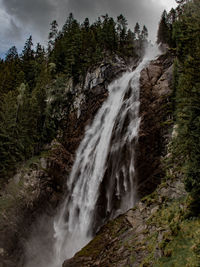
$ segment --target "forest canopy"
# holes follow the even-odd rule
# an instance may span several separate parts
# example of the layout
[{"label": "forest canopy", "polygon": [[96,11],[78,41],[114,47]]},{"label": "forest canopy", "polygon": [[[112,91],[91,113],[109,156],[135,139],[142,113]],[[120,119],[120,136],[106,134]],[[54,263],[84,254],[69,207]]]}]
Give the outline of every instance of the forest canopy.
[{"label": "forest canopy", "polygon": [[174,158],[175,162],[179,165],[181,172],[184,176],[186,190],[189,192],[193,200],[192,208],[195,213],[200,211],[200,170],[199,166],[200,160],[200,82],[200,0],[194,0],[190,1],[186,0],[180,0],[176,2],[179,4],[176,10],[173,9],[168,13],[164,10],[159,25],[157,42],[167,44],[176,57],[174,65],[174,116],[178,134],[173,146]]},{"label": "forest canopy", "polygon": [[5,60],[0,60],[0,173],[1,181],[7,179],[14,171],[19,163],[41,152],[45,144],[49,143],[56,135],[58,130],[61,126],[59,114],[62,108],[67,106],[66,100],[63,96],[65,86],[68,79],[72,79],[74,85],[79,82],[83,81],[89,67],[99,63],[106,57],[116,54],[124,58],[137,57],[142,53],[142,48],[147,41],[148,33],[146,26],[141,27],[137,22],[134,31],[128,30],[128,23],[126,19],[123,15],[119,15],[116,20],[106,14],[98,18],[92,25],[87,17],[81,24],[76,20],[71,12],[60,31],[56,20],[51,22],[47,49],[38,43],[34,49],[33,41],[31,35],[26,41],[22,53],[19,55],[15,46],[11,47],[6,54]]}]

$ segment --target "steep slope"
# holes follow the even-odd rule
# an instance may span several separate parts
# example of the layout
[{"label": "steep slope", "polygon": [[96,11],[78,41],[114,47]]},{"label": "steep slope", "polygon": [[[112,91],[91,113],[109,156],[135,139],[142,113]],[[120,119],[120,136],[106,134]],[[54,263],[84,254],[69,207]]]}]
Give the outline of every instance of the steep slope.
[{"label": "steep slope", "polygon": [[[151,194],[140,201],[135,208],[130,210],[125,214],[108,223],[98,232],[96,237],[84,248],[71,259],[64,262],[63,267],[94,266],[100,266],[104,267],[108,266],[125,267],[123,266],[140,267],[160,267],[175,266],[177,267],[188,266],[198,267],[200,263],[199,256],[200,233],[199,229],[200,225],[200,220],[194,218],[189,220],[186,215],[190,201],[184,188],[183,180],[179,172],[175,169],[168,169],[168,174],[163,180],[159,187]],[[165,159],[170,161],[170,157],[168,154]]]},{"label": "steep slope", "polygon": [[172,105],[171,101],[172,87],[173,63],[174,54],[168,52],[157,59],[151,62],[148,67],[141,72],[140,85],[140,110],[141,122],[138,141],[138,146],[136,154],[136,167],[138,175],[138,189],[140,197],[147,195],[154,190],[159,183],[164,174],[162,168],[161,159],[166,153],[166,147],[168,142],[170,127],[173,123],[172,118]]},{"label": "steep slope", "polygon": [[[199,255],[200,234],[199,230],[200,222],[199,218],[187,219],[190,200],[184,188],[184,178],[180,170],[173,162],[171,151],[171,144],[174,138],[177,134],[176,129],[173,125],[171,118],[172,113],[170,100],[172,80],[172,65],[173,59],[169,53],[152,62],[149,67],[143,70],[141,74],[141,110],[142,120],[139,138],[138,151],[139,155],[137,159],[138,173],[138,178],[141,183],[139,190],[141,196],[142,196],[154,190],[154,192],[141,200],[136,206],[125,214],[120,216],[114,220],[109,222],[99,231],[94,239],[71,259],[67,260],[63,263],[63,267],[94,266],[136,266],[134,267],[143,266],[200,266]],[[161,180],[161,183],[155,191],[155,187]]]},{"label": "steep slope", "polygon": [[[183,184],[178,177],[178,179],[173,179],[164,183],[151,195],[139,202],[135,208],[130,210],[125,214],[110,222],[102,228],[94,239],[88,245],[75,255],[75,257],[67,261],[63,265],[63,267],[88,266],[100,266],[104,267],[109,266],[136,266],[155,266],[154,263],[162,256],[172,253],[173,247],[166,249],[167,244],[173,239],[173,235],[177,237],[175,233],[179,217],[185,208],[185,202],[182,203],[185,193]],[[184,228],[179,233],[179,235],[183,235]],[[198,229],[199,224],[195,224],[195,228]],[[190,235],[185,238],[190,240]],[[187,265],[178,265],[182,267]],[[156,266],[164,266],[159,264]]]}]

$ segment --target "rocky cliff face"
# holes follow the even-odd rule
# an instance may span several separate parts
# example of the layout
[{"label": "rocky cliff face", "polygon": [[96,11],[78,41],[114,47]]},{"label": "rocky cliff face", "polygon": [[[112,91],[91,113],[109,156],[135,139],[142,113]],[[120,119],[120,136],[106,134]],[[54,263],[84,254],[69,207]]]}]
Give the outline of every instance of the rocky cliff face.
[{"label": "rocky cliff face", "polygon": [[[129,211],[123,215],[105,225],[91,242],[71,259],[66,261],[63,265],[64,267],[87,266],[139,266],[143,261],[145,265],[146,257],[149,255],[147,247],[151,242],[149,240],[155,232],[159,233],[159,242],[163,242],[166,230],[159,230],[157,225],[152,226],[149,222],[150,219],[155,219],[158,214],[159,209],[171,201],[182,197],[185,193],[183,183],[177,179],[159,187],[152,196],[140,202],[135,209]],[[150,65],[141,72],[140,86],[141,84],[140,99],[141,104],[140,109],[141,122],[136,155],[136,169],[138,177],[138,190],[140,197],[147,195],[154,191],[164,176],[164,171],[162,166],[161,159],[167,155],[167,145],[170,139],[169,127],[171,129],[170,104],[170,98],[172,82],[172,70],[173,58],[168,53],[151,62]],[[163,251],[158,248],[155,253],[155,257],[160,257]],[[153,266],[148,264],[143,266]]]},{"label": "rocky cliff face", "polygon": [[166,149],[169,137],[169,129],[172,123],[172,108],[170,98],[172,85],[173,63],[173,57],[168,53],[151,62],[148,67],[141,72],[140,85],[141,85],[140,92],[140,109],[141,123],[140,127],[137,152],[136,153],[136,167],[138,175],[138,190],[140,197],[144,196],[153,191],[160,182],[161,178],[163,177],[163,173],[161,163],[161,159],[166,153]]},{"label": "rocky cliff face", "polygon": [[0,267],[23,266],[23,245],[27,237],[30,233],[31,226],[39,215],[43,213],[53,215],[54,211],[58,204],[62,199],[65,191],[66,180],[70,172],[74,160],[75,152],[82,138],[86,125],[90,123],[95,114],[107,96],[107,92],[108,84],[128,68],[125,63],[120,57],[113,57],[113,58],[103,62],[100,66],[96,66],[89,70],[86,76],[85,81],[73,87],[70,81],[66,85],[66,90],[69,92],[67,101],[69,106],[60,111],[62,126],[62,133],[58,133],[58,138],[51,143],[41,155],[30,160],[20,168],[14,178],[11,179],[5,190],[1,192],[0,199],[0,210],[1,214],[0,225]]}]

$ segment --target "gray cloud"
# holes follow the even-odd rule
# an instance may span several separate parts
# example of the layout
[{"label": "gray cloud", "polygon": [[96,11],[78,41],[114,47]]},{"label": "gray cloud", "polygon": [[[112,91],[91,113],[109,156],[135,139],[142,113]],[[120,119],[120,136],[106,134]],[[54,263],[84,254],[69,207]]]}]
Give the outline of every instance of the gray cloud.
[{"label": "gray cloud", "polygon": [[8,41],[11,36],[13,40],[14,39],[17,42],[21,40],[22,34],[22,30],[15,22],[11,17],[10,22],[10,24],[8,28],[7,27],[7,31],[5,31],[5,36],[7,40],[8,38]]},{"label": "gray cloud", "polygon": [[0,9],[0,23],[1,27],[0,34],[0,56],[8,50],[11,46],[16,45],[16,46],[20,45],[22,36],[23,36],[23,32],[21,28],[16,24],[15,20],[11,17],[4,11]]},{"label": "gray cloud", "polygon": [[[4,34],[0,33],[1,40],[11,40],[7,43],[14,41],[18,42],[18,47],[22,47],[25,41],[31,33],[33,36],[33,41],[45,43],[48,35],[50,22],[55,18],[58,22],[60,26],[62,26],[70,12],[73,12],[76,18],[82,21],[86,16],[93,22],[97,17],[107,13],[111,16],[115,17],[121,13],[128,19],[129,25],[132,30],[137,20],[141,25],[145,24],[149,30],[150,35],[150,39],[155,40],[156,32],[159,19],[163,8],[171,4],[173,0],[158,1],[152,0],[76,0],[4,0],[0,0],[0,11],[3,11],[7,16],[5,25],[1,26],[4,28]],[[1,51],[3,48],[2,43],[0,46]],[[2,25],[2,19],[0,19],[1,25]],[[167,5],[163,4],[164,1]]]},{"label": "gray cloud", "polygon": [[31,28],[35,31],[36,31],[39,36],[43,36],[47,29],[45,29],[49,23],[50,19],[54,17],[55,5],[49,0],[36,0],[32,1],[28,0],[2,0],[2,2],[6,12],[15,20],[16,20],[20,23],[22,28],[26,29],[27,28]]},{"label": "gray cloud", "polygon": [[128,20],[130,28],[134,28],[136,22],[139,22],[142,27],[144,23],[148,27],[150,35],[150,39],[155,40],[158,23],[159,19],[163,10],[163,5],[157,1],[157,4],[155,1],[147,0],[103,0],[99,1],[85,0],[69,0],[67,4],[68,10],[72,11],[75,15],[77,17],[81,18],[88,17],[93,20],[99,16],[103,14],[107,13],[112,16],[116,16],[122,13]]}]

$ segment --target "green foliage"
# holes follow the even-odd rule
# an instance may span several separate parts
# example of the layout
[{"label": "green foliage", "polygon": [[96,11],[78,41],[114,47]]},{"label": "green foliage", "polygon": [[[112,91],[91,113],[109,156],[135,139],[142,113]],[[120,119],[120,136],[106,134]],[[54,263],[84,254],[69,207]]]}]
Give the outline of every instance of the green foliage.
[{"label": "green foliage", "polygon": [[[61,32],[58,33],[51,50],[49,61],[56,64],[56,73],[63,73],[69,77],[72,77],[75,84],[79,79],[81,75],[83,78],[87,70],[90,66],[99,62],[108,54],[118,54],[123,57],[129,56],[133,56],[136,54],[140,54],[135,47],[135,35],[132,31],[127,29],[128,24],[126,18],[122,15],[118,16],[116,21],[107,14],[98,19],[97,21],[90,25],[89,20],[86,18],[84,22],[80,25],[71,13],[63,27]],[[144,27],[141,35],[138,29],[137,36],[140,41],[140,50],[144,41],[147,41],[148,33],[147,28]],[[136,27],[140,27],[138,23]]]},{"label": "green foliage", "polygon": [[180,160],[179,164],[185,176],[185,186],[187,191],[191,193],[193,200],[191,204],[191,208],[195,214],[199,214],[200,210],[200,168],[199,166],[200,160],[200,95],[200,36],[199,32],[200,26],[200,2],[195,0],[186,4],[182,8],[182,13],[177,21],[173,24],[173,38],[176,45],[177,58],[174,70],[174,74],[175,102],[176,121],[178,126],[178,134],[176,142],[174,146],[176,155]]},{"label": "green foliage", "polygon": [[49,54],[54,46],[55,42],[55,41],[57,37],[58,33],[58,25],[56,20],[53,20],[51,24],[51,27],[49,35],[48,50]]},{"label": "green foliage", "polygon": [[[151,232],[147,231],[147,235],[143,242],[146,246],[148,250],[148,253],[140,266],[170,267],[171,266],[179,267],[186,266],[197,267],[200,263],[199,251],[200,239],[200,230],[199,232],[200,220],[197,218],[193,218],[188,220],[186,214],[190,205],[190,197],[186,196],[173,200],[164,200],[159,204],[159,208],[149,217],[147,222],[150,227],[155,227],[155,232]],[[142,201],[148,205],[158,205],[158,201],[161,193],[155,192],[152,196],[149,196]],[[170,188],[164,182],[159,187]],[[169,183],[169,176],[167,180]],[[151,197],[151,201],[149,203],[150,197]],[[160,255],[158,257],[158,250]],[[179,179],[174,177],[173,179]]]},{"label": "green foliage", "polygon": [[171,47],[175,47],[175,45],[174,41],[172,37],[173,29],[174,26],[179,14],[178,7],[176,10],[172,8],[167,14],[166,10],[163,11],[159,24],[157,35],[157,44],[166,44]]},{"label": "green foliage", "polygon": [[177,234],[175,235],[171,233],[167,236],[166,235],[166,240],[163,244],[163,256],[153,265],[156,267],[162,266],[165,267],[175,266],[180,267],[184,266],[193,267],[198,267],[200,263],[199,254],[200,235],[199,228],[199,221],[197,220],[191,221],[193,220],[184,220],[183,222],[179,222],[178,224],[180,228]]},{"label": "green foliage", "polygon": [[49,142],[55,135],[55,127],[49,113],[46,100],[47,96],[47,89],[46,87],[50,79],[50,75],[43,64],[43,69],[37,79],[35,88],[31,91],[29,85],[22,82],[20,86],[6,94],[2,95],[0,109],[0,176],[5,179],[14,171],[18,163],[40,152],[44,144]]},{"label": "green foliage", "polygon": [[134,29],[134,32],[138,39],[139,39],[140,33],[140,26],[138,22],[137,22]]},{"label": "green foliage", "polygon": [[159,25],[157,38],[157,42],[158,44],[160,43],[169,44],[170,34],[170,32],[169,27],[167,19],[167,13],[165,9],[164,11],[161,18]]}]

